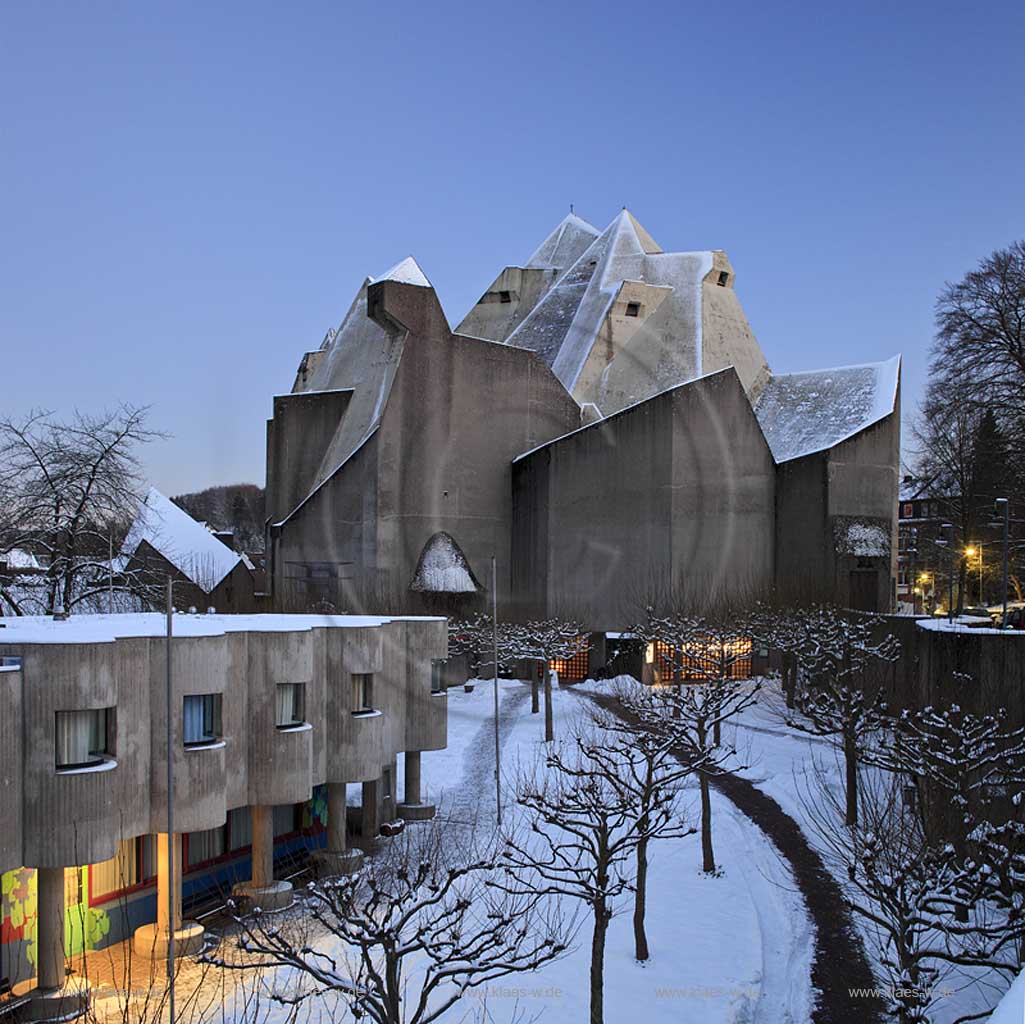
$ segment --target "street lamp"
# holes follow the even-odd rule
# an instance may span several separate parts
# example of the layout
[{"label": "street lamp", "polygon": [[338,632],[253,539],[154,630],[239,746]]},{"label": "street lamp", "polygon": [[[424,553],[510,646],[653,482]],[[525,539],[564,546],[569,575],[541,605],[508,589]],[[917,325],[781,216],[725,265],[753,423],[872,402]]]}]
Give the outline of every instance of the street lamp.
[{"label": "street lamp", "polygon": [[952,625],[954,615],[953,604],[954,582],[954,545],[953,541],[954,527],[952,523],[944,523],[941,527],[943,537],[935,541],[936,547],[947,547],[948,557],[948,620]]},{"label": "street lamp", "polygon": [[995,500],[995,518],[998,522],[994,525],[1002,525],[1002,612],[1001,629],[1007,629],[1008,577],[1008,548],[1009,526],[1009,500],[1005,497],[1000,497]]}]

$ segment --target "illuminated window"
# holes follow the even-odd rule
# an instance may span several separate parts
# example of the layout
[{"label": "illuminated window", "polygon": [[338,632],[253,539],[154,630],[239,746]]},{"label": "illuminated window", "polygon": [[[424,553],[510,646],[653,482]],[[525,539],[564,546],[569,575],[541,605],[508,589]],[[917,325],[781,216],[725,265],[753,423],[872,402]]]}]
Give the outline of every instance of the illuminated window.
[{"label": "illuminated window", "polygon": [[156,876],[156,843],[153,835],[119,841],[116,855],[109,860],[92,865],[90,871],[91,901],[100,902],[116,894],[145,883]]},{"label": "illuminated window", "polygon": [[589,674],[589,655],[586,643],[579,652],[568,659],[552,659],[550,667],[552,671],[556,672],[560,679],[573,680],[582,680],[587,678]]}]

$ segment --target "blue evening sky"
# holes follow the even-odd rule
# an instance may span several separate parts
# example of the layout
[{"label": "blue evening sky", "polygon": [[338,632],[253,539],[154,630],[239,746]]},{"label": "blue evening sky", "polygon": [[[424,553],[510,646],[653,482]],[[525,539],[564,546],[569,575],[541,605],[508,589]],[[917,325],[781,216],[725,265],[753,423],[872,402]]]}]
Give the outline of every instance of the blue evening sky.
[{"label": "blue evening sky", "polygon": [[96,409],[122,400],[153,404],[152,423],[175,436],[145,453],[153,484],[170,493],[241,480],[264,483],[264,426],[273,394],[289,390],[299,358],[341,319],[362,279],[413,253],[435,285],[455,324],[504,264],[522,261],[569,207],[603,228],[625,203],[665,249],[726,249],[737,271],[737,292],[774,371],[809,369],[905,354],[905,410],[919,401],[925,376],[935,293],[995,248],[1025,235],[1024,4],[1018,2],[845,4],[687,3],[250,3],[7,3],[0,12],[2,246],[0,250],[0,376],[6,411]]}]

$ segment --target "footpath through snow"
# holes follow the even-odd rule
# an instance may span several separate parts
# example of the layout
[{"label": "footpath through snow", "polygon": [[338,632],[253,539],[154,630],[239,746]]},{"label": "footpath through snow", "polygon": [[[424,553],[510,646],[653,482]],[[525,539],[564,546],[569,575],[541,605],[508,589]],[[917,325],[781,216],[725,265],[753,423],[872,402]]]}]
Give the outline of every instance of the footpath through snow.
[{"label": "footpath through snow", "polygon": [[[811,974],[814,930],[790,869],[769,840],[729,799],[713,793],[713,834],[722,875],[713,879],[702,874],[698,837],[653,843],[647,923],[653,957],[643,967],[634,959],[630,898],[621,899],[609,933],[606,964],[605,1008],[608,1024],[642,1018],[646,1024],[801,1024],[814,1019]],[[449,691],[449,749],[423,756],[423,770],[430,798],[439,804],[439,815],[454,828],[495,828],[493,700],[491,681],[481,681],[471,693]],[[577,1024],[587,1018],[590,921],[581,913],[573,950],[566,958],[532,974],[509,978],[492,990],[469,998],[486,998],[489,1022],[511,1024],[518,1013],[552,1024]],[[503,767],[503,810],[507,821],[514,813],[515,767],[543,754],[543,715],[531,715],[529,685],[502,680],[500,720]],[[556,736],[564,735],[590,714],[591,703],[581,692],[555,690]]]}]

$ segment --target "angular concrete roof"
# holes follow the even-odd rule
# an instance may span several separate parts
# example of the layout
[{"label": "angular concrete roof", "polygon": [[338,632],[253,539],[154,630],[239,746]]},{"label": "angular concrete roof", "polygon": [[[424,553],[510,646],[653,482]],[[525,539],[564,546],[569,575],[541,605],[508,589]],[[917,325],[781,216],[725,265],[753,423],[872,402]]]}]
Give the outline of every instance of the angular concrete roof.
[{"label": "angular concrete roof", "polygon": [[[655,317],[646,330],[657,332],[664,341],[656,359],[644,367],[652,379],[647,393],[654,393],[701,374],[701,282],[713,265],[712,252],[666,253],[625,207],[569,268],[507,340],[509,344],[533,350],[543,357],[569,392],[574,393],[579,378],[622,283],[628,281],[668,288],[667,297],[650,311]],[[623,352],[625,359],[642,358]]]},{"label": "angular concrete roof", "polygon": [[567,270],[601,232],[598,228],[570,212],[538,247],[523,265],[526,269],[552,269]]},{"label": "angular concrete roof", "polygon": [[765,387],[755,409],[756,415],[777,464],[825,450],[846,440],[892,413],[895,409],[900,371],[900,356],[883,362],[773,376]]}]

